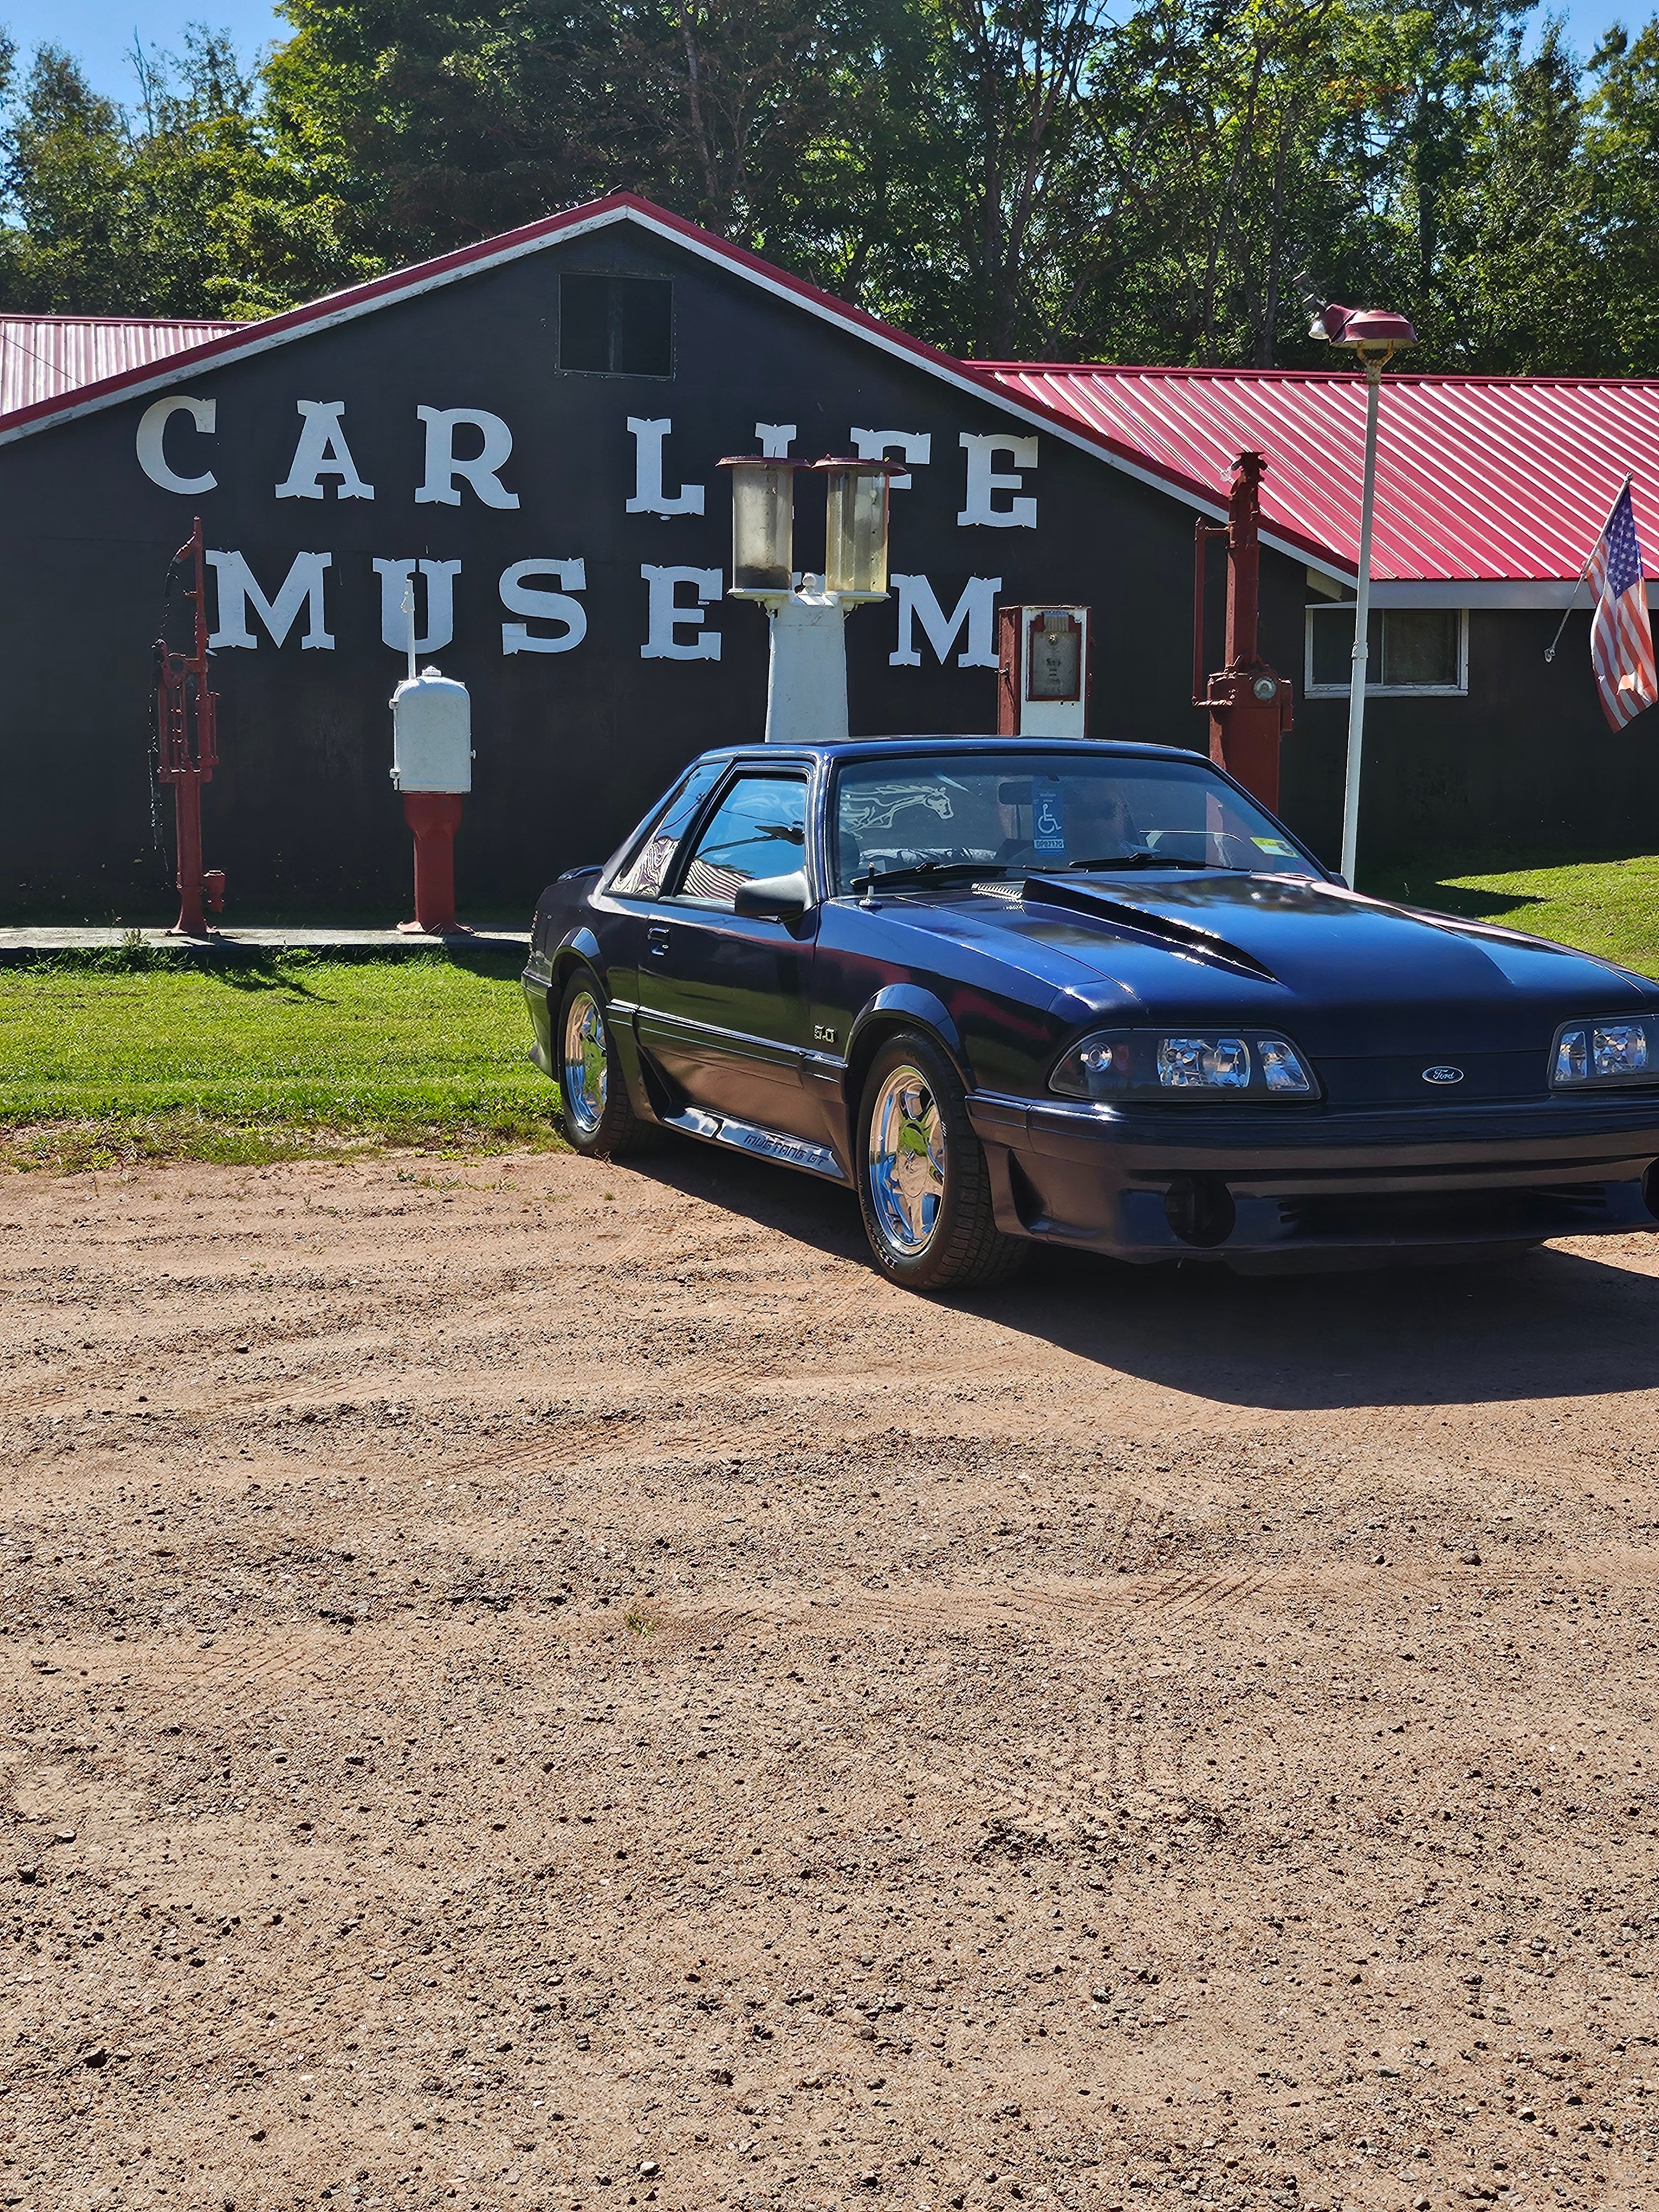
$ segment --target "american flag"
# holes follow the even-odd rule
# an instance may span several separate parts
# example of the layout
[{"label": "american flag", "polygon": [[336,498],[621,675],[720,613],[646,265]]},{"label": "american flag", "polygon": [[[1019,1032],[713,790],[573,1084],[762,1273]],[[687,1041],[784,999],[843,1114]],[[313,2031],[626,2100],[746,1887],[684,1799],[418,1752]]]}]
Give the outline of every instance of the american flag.
[{"label": "american flag", "polygon": [[1659,688],[1640,550],[1633,518],[1631,483],[1626,482],[1615,502],[1590,562],[1589,574],[1597,599],[1591,625],[1592,661],[1605,717],[1612,729],[1620,730],[1659,698]]}]

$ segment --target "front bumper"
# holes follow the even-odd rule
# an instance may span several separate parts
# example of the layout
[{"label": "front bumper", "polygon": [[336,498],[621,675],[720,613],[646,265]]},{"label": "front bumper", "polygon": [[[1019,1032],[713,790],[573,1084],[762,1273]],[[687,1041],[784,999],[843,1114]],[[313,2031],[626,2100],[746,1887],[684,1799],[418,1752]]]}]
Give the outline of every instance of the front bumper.
[{"label": "front bumper", "polygon": [[1659,1094],[1402,1109],[1194,1106],[1085,1106],[975,1094],[968,1104],[992,1168],[999,1225],[1008,1232],[1135,1261],[1208,1257],[1253,1272],[1473,1253],[1534,1243],[1548,1237],[1659,1229],[1644,1196],[1648,1172],[1659,1160]]}]

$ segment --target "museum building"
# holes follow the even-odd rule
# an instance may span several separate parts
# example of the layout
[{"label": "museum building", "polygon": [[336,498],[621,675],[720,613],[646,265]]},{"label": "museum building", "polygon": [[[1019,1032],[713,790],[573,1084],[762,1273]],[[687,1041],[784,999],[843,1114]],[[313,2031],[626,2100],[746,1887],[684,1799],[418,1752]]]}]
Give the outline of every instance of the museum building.
[{"label": "museum building", "polygon": [[[151,659],[175,550],[203,520],[221,763],[204,798],[208,860],[228,874],[228,914],[392,914],[408,902],[409,838],[391,781],[390,690],[404,669],[411,592],[419,654],[470,687],[477,762],[456,856],[462,911],[525,915],[551,873],[610,852],[682,763],[708,745],[758,740],[764,727],[768,632],[757,607],[731,599],[728,455],[860,456],[891,460],[891,592],[848,620],[850,726],[855,734],[994,731],[999,605],[1085,602],[1093,610],[1088,734],[1205,748],[1208,719],[1193,706],[1194,520],[1222,518],[1235,454],[1263,453],[1261,650],[1294,689],[1295,726],[1283,744],[1281,811],[1328,857],[1338,842],[1358,516],[1364,381],[1355,371],[1192,370],[961,362],[635,197],[619,194],[248,326],[71,317],[0,319],[0,499],[10,522],[0,603],[12,673],[0,900],[8,918],[167,919],[170,904],[149,763]],[[1591,678],[1584,592],[1553,661],[1543,655],[1620,483],[1633,474],[1638,526],[1659,549],[1659,382],[1414,375],[1389,372],[1382,397],[1362,851],[1374,854],[1650,842],[1659,775],[1647,717],[1610,734]],[[796,558],[810,568],[823,493],[802,489]],[[1221,659],[1218,555],[1204,663]]]}]

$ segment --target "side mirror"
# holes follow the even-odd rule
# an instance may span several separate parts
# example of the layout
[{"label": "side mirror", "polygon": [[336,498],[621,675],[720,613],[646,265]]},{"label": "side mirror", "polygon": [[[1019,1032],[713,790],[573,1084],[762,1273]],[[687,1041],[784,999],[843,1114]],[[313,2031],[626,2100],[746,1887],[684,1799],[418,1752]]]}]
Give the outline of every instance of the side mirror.
[{"label": "side mirror", "polygon": [[796,871],[787,874],[752,879],[738,886],[733,898],[734,912],[740,915],[789,921],[799,921],[809,902],[809,888],[804,871]]}]

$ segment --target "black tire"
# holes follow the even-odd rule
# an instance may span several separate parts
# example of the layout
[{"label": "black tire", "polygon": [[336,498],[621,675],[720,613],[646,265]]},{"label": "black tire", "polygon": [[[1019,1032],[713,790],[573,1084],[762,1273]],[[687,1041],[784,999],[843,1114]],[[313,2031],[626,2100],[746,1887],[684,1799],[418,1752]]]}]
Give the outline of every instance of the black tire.
[{"label": "black tire", "polygon": [[[656,1148],[661,1133],[635,1113],[611,1038],[603,990],[591,970],[579,967],[566,983],[551,1033],[551,1055],[560,1094],[561,1117],[566,1138],[574,1151],[586,1157],[617,1158]],[[576,1060],[578,1023],[585,1025],[586,1048]]]},{"label": "black tire", "polygon": [[[865,1078],[857,1123],[855,1163],[863,1224],[876,1262],[890,1280],[921,1292],[963,1289],[1006,1281],[1019,1271],[1029,1255],[1026,1243],[996,1229],[985,1154],[969,1122],[963,1086],[947,1056],[925,1033],[896,1034],[879,1048]],[[902,1158],[921,1165],[902,1185],[893,1174],[893,1162]]]}]

